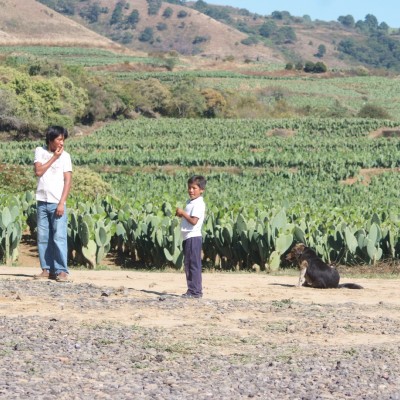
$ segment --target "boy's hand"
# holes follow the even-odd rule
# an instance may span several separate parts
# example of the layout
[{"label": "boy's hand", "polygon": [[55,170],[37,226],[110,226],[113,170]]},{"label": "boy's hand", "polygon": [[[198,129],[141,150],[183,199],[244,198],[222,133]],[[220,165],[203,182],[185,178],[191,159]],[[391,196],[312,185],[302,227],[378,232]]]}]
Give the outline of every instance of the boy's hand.
[{"label": "boy's hand", "polygon": [[182,217],[183,216],[183,212],[184,210],[180,208],[176,208],[176,212],[175,215],[179,217]]},{"label": "boy's hand", "polygon": [[54,154],[57,158],[62,154],[63,150],[63,145],[59,145],[55,151]]}]

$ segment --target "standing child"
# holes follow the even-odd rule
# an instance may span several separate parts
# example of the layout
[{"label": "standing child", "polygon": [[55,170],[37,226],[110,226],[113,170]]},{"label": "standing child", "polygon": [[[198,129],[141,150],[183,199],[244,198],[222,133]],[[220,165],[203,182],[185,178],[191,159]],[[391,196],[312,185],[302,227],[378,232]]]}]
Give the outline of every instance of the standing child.
[{"label": "standing child", "polygon": [[176,208],[176,216],[182,217],[181,226],[181,231],[183,242],[184,262],[187,284],[187,292],[181,296],[187,298],[201,298],[203,294],[202,291],[202,266],[201,261],[202,239],[202,226],[205,216],[205,204],[202,195],[205,189],[206,184],[206,180],[203,176],[197,175],[193,175],[187,182],[189,199],[184,210],[180,208]]},{"label": "standing child", "polygon": [[42,147],[37,147],[35,151],[34,166],[35,175],[39,178],[36,192],[37,208],[37,230],[39,259],[42,272],[33,278],[38,279],[55,279],[60,282],[69,282],[69,272],[67,262],[68,251],[67,244],[67,228],[68,224],[66,202],[70,191],[72,179],[72,166],[70,154],[64,150],[64,143],[68,136],[68,131],[62,126],[50,126],[46,132],[46,145]]}]

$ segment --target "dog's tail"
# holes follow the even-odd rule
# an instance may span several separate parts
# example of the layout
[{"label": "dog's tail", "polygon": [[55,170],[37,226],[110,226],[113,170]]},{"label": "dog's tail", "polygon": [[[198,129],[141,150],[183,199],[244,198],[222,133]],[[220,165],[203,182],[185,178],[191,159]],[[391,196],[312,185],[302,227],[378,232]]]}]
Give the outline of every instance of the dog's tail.
[{"label": "dog's tail", "polygon": [[338,288],[357,289],[362,289],[364,288],[360,285],[353,283],[345,283],[344,284],[340,284],[339,283]]}]

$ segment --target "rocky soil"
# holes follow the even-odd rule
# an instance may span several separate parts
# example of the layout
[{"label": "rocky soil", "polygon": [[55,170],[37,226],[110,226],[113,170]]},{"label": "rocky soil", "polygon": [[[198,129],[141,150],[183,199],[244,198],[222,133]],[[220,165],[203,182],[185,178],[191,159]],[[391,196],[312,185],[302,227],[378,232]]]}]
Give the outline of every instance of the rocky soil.
[{"label": "rocky soil", "polygon": [[34,281],[31,276],[37,269],[0,267],[0,399],[7,399],[242,399],[400,399],[400,301],[397,295],[399,280],[356,280],[365,286],[365,290],[319,290],[294,287],[297,277],[272,277],[260,274],[204,274],[205,297],[201,299],[183,299],[178,295],[184,291],[184,275],[176,273],[142,273],[118,271],[73,271],[74,282]]}]

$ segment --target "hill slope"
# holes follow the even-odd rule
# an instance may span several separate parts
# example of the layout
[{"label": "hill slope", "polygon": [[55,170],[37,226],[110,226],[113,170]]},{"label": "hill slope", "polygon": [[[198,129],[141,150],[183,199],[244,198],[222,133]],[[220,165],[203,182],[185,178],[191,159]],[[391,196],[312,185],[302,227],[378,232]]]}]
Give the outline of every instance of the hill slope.
[{"label": "hill slope", "polygon": [[[269,47],[262,44],[249,47],[241,43],[248,35],[198,11],[185,6],[160,1],[160,6],[153,14],[149,10],[149,0],[97,0],[79,1],[69,0],[65,2],[73,8],[68,10],[68,16],[77,22],[134,50],[147,51],[169,51],[174,50],[183,55],[193,55],[200,54],[207,57],[222,57],[233,56],[239,58],[257,58],[272,62],[283,62],[284,58],[280,53]],[[50,5],[56,10],[61,12],[65,10],[57,0],[42,0],[42,2]],[[137,12],[137,22],[127,22],[133,11]],[[115,17],[118,4],[124,4],[120,11],[119,15]]]},{"label": "hill slope", "polygon": [[2,0],[0,12],[0,44],[3,45],[62,45],[89,46],[107,48],[122,48],[118,44],[90,30],[76,22],[58,13],[34,0],[25,0],[21,1],[9,0]]},{"label": "hill slope", "polygon": [[315,62],[322,61],[330,69],[352,67],[362,65],[370,67],[400,71],[400,33],[377,21],[375,17],[352,23],[313,21],[308,17],[293,17],[286,11],[274,12],[269,16],[261,16],[242,9],[226,6],[215,6],[202,1],[188,2],[181,0],[52,0],[18,0],[2,0],[0,4],[0,44],[30,44],[111,47],[133,51],[149,52],[168,52],[175,51],[182,55],[196,55],[213,60],[235,59],[239,61],[256,60],[275,64]]}]

